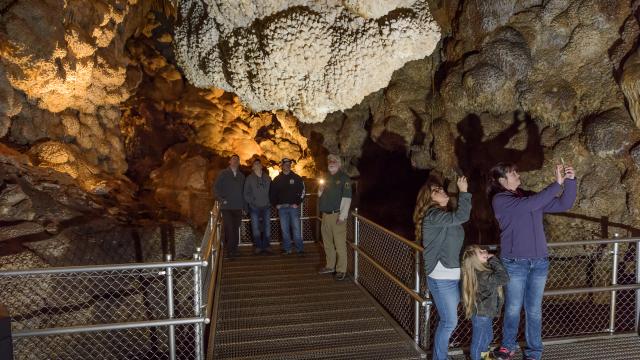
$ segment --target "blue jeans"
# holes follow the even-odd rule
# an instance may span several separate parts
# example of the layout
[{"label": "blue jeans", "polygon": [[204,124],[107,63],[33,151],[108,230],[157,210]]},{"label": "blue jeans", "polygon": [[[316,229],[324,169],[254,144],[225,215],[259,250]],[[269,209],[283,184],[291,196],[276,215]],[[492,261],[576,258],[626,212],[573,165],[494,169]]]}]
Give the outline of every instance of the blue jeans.
[{"label": "blue jeans", "polygon": [[459,280],[440,280],[427,277],[427,281],[428,287],[436,307],[439,317],[439,319],[433,342],[433,360],[444,360],[448,359],[448,351],[450,338],[457,325],[458,316],[457,311],[458,305],[460,301],[460,293]]},{"label": "blue jeans", "polygon": [[489,346],[493,338],[493,317],[488,317],[473,315],[471,319],[472,323],[472,339],[470,347],[470,352],[471,360],[481,360],[481,353],[488,351]]},{"label": "blue jeans", "polygon": [[509,282],[505,287],[505,302],[503,332],[502,346],[510,350],[515,351],[521,310],[524,304],[525,316],[525,335],[527,345],[523,352],[525,356],[537,360],[541,359],[543,347],[541,334],[542,324],[542,299],[549,268],[549,262],[548,258],[522,259],[501,258],[510,278]]},{"label": "blue jeans", "polygon": [[[250,207],[251,226],[254,244],[258,249],[264,250],[268,248],[270,244],[270,233],[271,229],[270,222],[270,206],[263,207]],[[260,224],[261,218],[263,222],[261,228]]]},{"label": "blue jeans", "polygon": [[300,220],[300,208],[282,207],[278,209],[282,234],[282,244],[283,250],[287,252],[291,251],[291,238],[293,234],[296,249],[299,253],[303,251],[303,245]]}]

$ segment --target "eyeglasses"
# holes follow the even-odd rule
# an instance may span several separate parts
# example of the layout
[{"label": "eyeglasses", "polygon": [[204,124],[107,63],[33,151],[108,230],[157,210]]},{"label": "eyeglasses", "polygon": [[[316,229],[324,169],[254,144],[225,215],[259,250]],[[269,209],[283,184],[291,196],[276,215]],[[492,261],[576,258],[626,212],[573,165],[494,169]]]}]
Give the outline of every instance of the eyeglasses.
[{"label": "eyeglasses", "polygon": [[434,193],[444,193],[444,189],[441,187],[434,187],[436,188],[432,188],[431,192]]}]

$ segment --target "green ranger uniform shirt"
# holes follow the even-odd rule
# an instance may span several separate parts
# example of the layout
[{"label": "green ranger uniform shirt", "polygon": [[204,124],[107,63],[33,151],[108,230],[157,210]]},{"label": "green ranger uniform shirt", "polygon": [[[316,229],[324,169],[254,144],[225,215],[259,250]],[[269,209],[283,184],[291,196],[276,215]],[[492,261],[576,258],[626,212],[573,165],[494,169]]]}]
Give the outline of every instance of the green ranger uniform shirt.
[{"label": "green ranger uniform shirt", "polygon": [[328,174],[326,181],[325,189],[319,199],[319,210],[322,212],[329,212],[340,211],[341,198],[351,198],[352,196],[351,181],[347,174],[340,170],[334,175]]}]

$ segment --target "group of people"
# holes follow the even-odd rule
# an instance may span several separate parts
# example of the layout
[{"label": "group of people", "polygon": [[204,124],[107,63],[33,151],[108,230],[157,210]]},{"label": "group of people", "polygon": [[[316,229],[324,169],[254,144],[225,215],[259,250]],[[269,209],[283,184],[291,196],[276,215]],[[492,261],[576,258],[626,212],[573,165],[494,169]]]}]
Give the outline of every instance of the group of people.
[{"label": "group of people", "polygon": [[[229,162],[229,167],[220,172],[214,184],[214,192],[219,202],[224,228],[224,240],[226,256],[231,259],[238,255],[239,229],[243,211],[250,213],[252,234],[255,254],[271,254],[270,237],[271,229],[270,220],[271,206],[275,206],[278,212],[282,234],[282,254],[287,255],[292,254],[292,237],[297,255],[304,255],[304,249],[300,219],[301,215],[301,207],[305,194],[305,185],[302,178],[291,170],[292,160],[287,158],[280,160],[281,172],[272,180],[263,167],[261,160],[257,157],[252,163],[252,171],[247,177],[239,170],[240,160],[238,155],[232,155]],[[318,188],[319,202],[319,209],[321,216],[321,231],[326,259],[326,266],[320,270],[320,274],[335,274],[337,280],[345,280],[347,265],[346,224],[352,197],[351,183],[347,174],[341,170],[341,159],[335,155],[328,155],[327,160],[328,176]]]},{"label": "group of people", "polygon": [[[540,360],[542,355],[542,299],[549,268],[547,244],[543,227],[543,213],[565,212],[572,207],[577,194],[575,172],[571,166],[556,165],[554,182],[538,193],[523,190],[516,165],[508,163],[499,163],[489,171],[487,195],[500,231],[500,257],[495,256],[479,245],[469,245],[462,251],[465,235],[462,225],[469,220],[472,206],[472,196],[468,191],[468,181],[464,176],[456,179],[459,192],[457,209],[449,208],[449,196],[441,184],[429,180],[419,192],[413,217],[416,237],[424,246],[424,263],[428,287],[439,316],[433,342],[433,360],[447,360],[450,338],[457,325],[459,304],[462,299],[464,314],[472,323],[471,360],[479,360],[488,356],[499,359],[512,359],[515,353],[521,311],[524,306],[526,346],[523,354],[526,360]],[[292,254],[291,241],[293,237],[296,252],[302,256],[304,250],[300,225],[300,207],[305,195],[305,186],[302,178],[291,170],[291,160],[285,157],[281,162],[281,172],[272,181],[258,158],[253,161],[251,174],[246,177],[239,171],[239,157],[233,154],[227,168],[219,174],[214,187],[223,218],[225,248],[229,257],[237,256],[240,224],[243,209],[249,212],[256,254],[270,253],[270,213],[272,204],[278,209],[282,233],[282,254]],[[337,280],[344,280],[347,268],[346,224],[352,197],[351,181],[342,169],[339,156],[329,155],[327,159],[328,174],[324,184],[319,186],[319,209],[321,216],[321,231],[326,261],[319,274],[335,274]],[[502,344],[490,353],[489,346],[493,339],[493,321],[504,307]]]},{"label": "group of people", "polygon": [[[500,259],[478,245],[468,245],[461,254],[465,234],[462,225],[469,220],[471,209],[471,195],[468,191],[468,183],[466,177],[461,177],[456,181],[459,192],[457,209],[453,210],[448,207],[449,197],[440,184],[428,181],[419,192],[413,218],[416,226],[416,237],[424,246],[424,261],[428,287],[440,318],[435,333],[433,344],[433,360],[446,360],[450,338],[457,325],[458,316],[457,311],[461,298],[465,315],[472,323],[472,342],[470,348],[471,359],[476,360],[484,358],[512,359],[515,353],[521,311],[524,305],[526,346],[523,352],[526,360],[541,360],[543,347],[541,335],[542,325],[542,299],[549,267],[547,245],[543,227],[543,213],[565,212],[572,207],[576,197],[575,170],[570,166],[556,165],[554,182],[538,193],[522,190],[520,177],[514,164],[499,163],[490,170],[487,193],[500,231]],[[493,338],[492,322],[501,311],[504,304],[504,312],[501,345],[490,353],[489,346]]]}]

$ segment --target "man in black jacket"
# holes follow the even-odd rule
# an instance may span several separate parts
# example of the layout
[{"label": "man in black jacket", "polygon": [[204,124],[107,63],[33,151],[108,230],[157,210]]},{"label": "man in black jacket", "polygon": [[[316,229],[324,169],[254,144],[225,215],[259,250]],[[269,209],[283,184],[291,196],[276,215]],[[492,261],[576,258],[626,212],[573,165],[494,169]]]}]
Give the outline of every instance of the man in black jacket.
[{"label": "man in black jacket", "polygon": [[275,205],[278,210],[282,233],[282,246],[283,254],[291,254],[291,237],[295,238],[294,239],[296,250],[299,255],[303,253],[303,245],[300,218],[300,205],[304,199],[305,189],[302,178],[298,175],[291,171],[291,160],[285,157],[281,162],[282,172],[272,181],[269,194],[270,194],[271,205]]},{"label": "man in black jacket", "polygon": [[221,171],[217,178],[214,186],[214,190],[216,197],[219,202],[223,220],[224,232],[224,245],[226,249],[228,258],[232,258],[238,255],[239,230],[242,214],[242,210],[245,209],[245,202],[243,196],[243,190],[245,178],[244,174],[239,171],[239,156],[234,154],[230,159],[228,168]]}]

